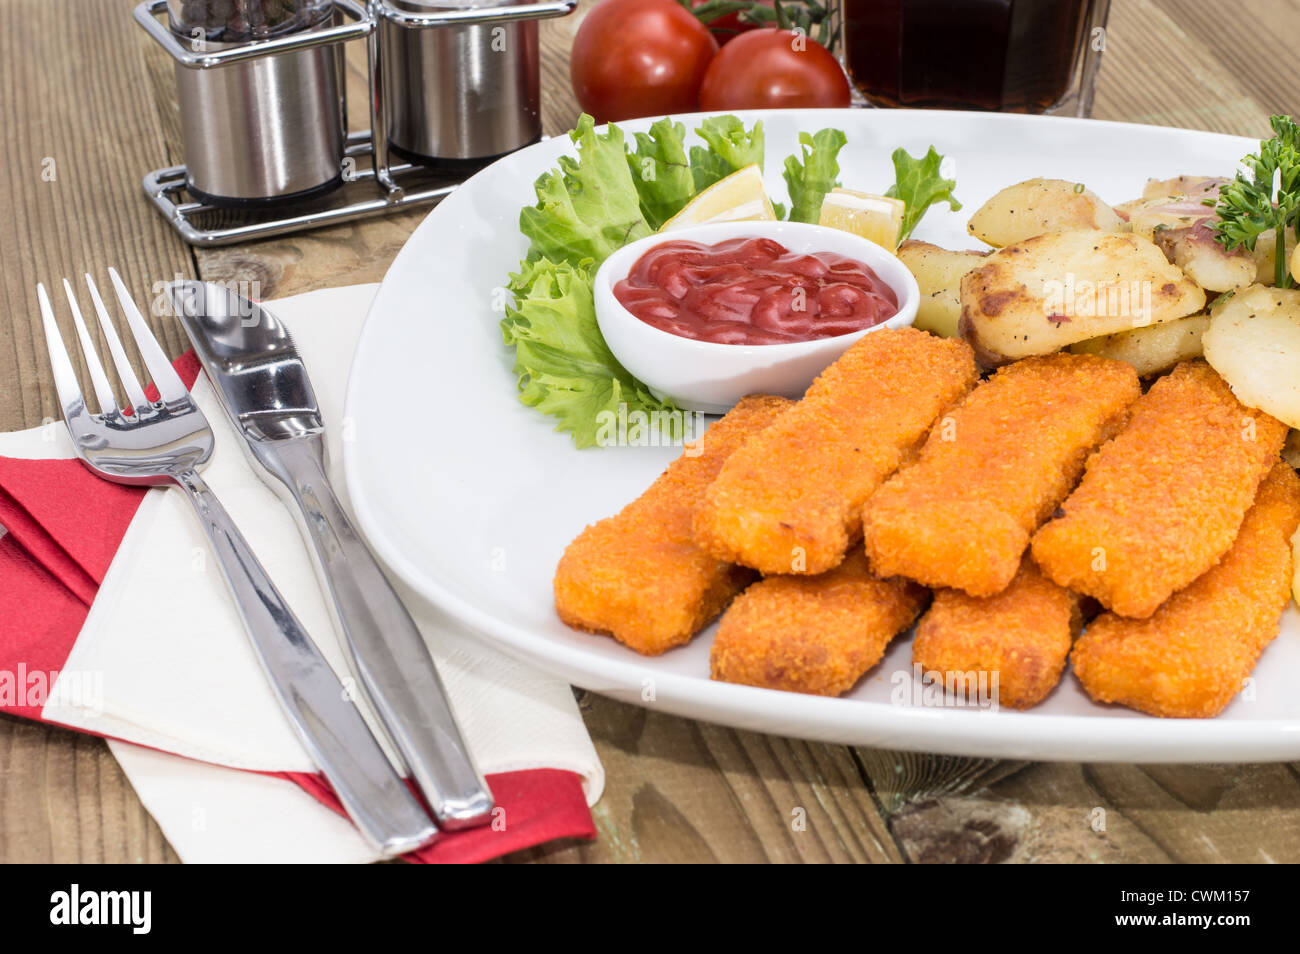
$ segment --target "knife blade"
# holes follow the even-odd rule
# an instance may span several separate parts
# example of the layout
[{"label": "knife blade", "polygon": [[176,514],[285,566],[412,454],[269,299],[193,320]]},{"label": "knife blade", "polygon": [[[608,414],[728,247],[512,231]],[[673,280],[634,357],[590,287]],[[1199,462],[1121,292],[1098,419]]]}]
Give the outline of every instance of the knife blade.
[{"label": "knife blade", "polygon": [[260,477],[279,495],[297,518],[352,668],[364,692],[443,830],[457,830],[489,822],[494,804],[485,779],[474,764],[426,643],[360,534],[345,513],[328,480],[323,421],[307,372],[287,329],[270,312],[222,285],[180,280],[168,286],[173,307]]}]

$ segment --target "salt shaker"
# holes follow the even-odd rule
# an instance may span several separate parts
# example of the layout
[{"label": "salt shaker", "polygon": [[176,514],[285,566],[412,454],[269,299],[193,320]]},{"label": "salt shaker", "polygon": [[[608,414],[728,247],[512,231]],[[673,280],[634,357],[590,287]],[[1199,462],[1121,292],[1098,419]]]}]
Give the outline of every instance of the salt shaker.
[{"label": "salt shaker", "polygon": [[[175,71],[188,185],[195,197],[218,206],[243,207],[301,200],[326,192],[341,185],[345,144],[339,47],[323,45],[226,64],[208,69],[193,69],[176,62]],[[167,0],[168,26],[179,41],[193,51],[213,52],[328,27],[334,14],[332,0]]]}]

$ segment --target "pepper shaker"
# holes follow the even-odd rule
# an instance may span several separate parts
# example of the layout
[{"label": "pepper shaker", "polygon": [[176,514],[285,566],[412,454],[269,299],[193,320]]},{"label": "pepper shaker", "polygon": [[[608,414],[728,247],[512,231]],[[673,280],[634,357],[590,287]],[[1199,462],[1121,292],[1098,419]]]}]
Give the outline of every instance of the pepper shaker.
[{"label": "pepper shaker", "polygon": [[[278,55],[247,59],[209,69],[190,69],[177,61],[175,68],[188,187],[196,197],[219,207],[243,207],[301,200],[330,191],[342,183],[345,136],[337,49],[318,45]],[[213,52],[326,28],[334,17],[332,0],[167,0],[168,26],[179,41],[193,51]]]}]

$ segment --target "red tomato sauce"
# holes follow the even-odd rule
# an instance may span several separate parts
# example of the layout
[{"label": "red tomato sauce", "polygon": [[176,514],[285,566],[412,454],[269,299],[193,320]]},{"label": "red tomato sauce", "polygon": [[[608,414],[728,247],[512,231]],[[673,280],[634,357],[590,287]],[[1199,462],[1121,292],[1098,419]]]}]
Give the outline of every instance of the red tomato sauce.
[{"label": "red tomato sauce", "polygon": [[716,343],[752,345],[803,342],[846,334],[883,323],[899,311],[896,293],[865,263],[832,252],[795,254],[773,240],[762,238],[737,238],[710,245],[684,240],[668,241],[647,251],[633,266],[628,276],[614,285],[614,297],[637,318],[661,330],[687,338]]}]

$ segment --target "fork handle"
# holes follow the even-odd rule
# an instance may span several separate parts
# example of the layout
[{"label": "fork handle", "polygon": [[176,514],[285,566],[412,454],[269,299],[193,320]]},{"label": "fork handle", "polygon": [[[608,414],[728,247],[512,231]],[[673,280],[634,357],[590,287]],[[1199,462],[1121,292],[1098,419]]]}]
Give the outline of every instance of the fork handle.
[{"label": "fork handle", "polygon": [[224,507],[197,473],[191,470],[176,477],[197,511],[259,661],[293,727],[361,833],[387,856],[409,851],[433,840],[438,830],[386,756],[331,668],[273,583]]},{"label": "fork handle", "polygon": [[323,445],[318,439],[277,442],[261,449],[260,459],[288,490],[304,518],[300,522],[356,672],[370,700],[443,830],[458,830],[491,822],[494,803],[488,784],[478,770],[448,702],[446,691],[424,639],[373,555],[341,507],[324,470]]}]

